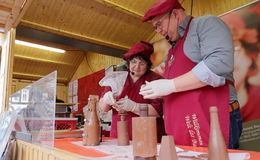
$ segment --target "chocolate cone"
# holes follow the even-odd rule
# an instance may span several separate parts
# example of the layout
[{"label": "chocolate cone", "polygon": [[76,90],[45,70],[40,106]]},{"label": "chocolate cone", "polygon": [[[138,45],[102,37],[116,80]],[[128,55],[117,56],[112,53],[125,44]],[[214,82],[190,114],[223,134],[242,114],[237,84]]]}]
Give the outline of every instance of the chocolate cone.
[{"label": "chocolate cone", "polygon": [[96,109],[98,98],[98,96],[93,95],[89,95],[88,102],[88,111],[85,122],[84,126],[83,137],[83,145],[87,145],[92,146],[101,144],[100,143],[100,126],[99,119],[97,115],[97,111]]},{"label": "chocolate cone", "polygon": [[209,160],[228,160],[228,154],[227,149],[223,135],[220,127],[218,115],[218,111],[217,107],[210,107],[210,132],[208,148]]},{"label": "chocolate cone", "polygon": [[128,122],[126,121],[118,121],[117,124],[117,142],[118,146],[124,146],[129,145],[129,141],[128,126]]},{"label": "chocolate cone", "polygon": [[172,136],[163,136],[162,139],[160,149],[159,156],[159,160],[177,160],[178,158],[177,159],[177,154],[176,152],[174,140]]}]

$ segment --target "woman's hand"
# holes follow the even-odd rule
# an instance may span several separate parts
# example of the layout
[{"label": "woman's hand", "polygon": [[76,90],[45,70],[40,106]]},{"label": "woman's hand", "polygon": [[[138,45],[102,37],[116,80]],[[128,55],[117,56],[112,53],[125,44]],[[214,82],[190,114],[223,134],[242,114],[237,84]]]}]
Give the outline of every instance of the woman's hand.
[{"label": "woman's hand", "polygon": [[109,105],[113,105],[115,102],[114,96],[112,92],[110,91],[106,93],[105,93],[102,99],[105,104]]},{"label": "woman's hand", "polygon": [[111,106],[118,111],[124,110],[125,111],[129,112],[133,112],[135,108],[136,108],[138,103],[137,103],[133,101],[127,97],[123,98],[118,101],[113,105]]}]

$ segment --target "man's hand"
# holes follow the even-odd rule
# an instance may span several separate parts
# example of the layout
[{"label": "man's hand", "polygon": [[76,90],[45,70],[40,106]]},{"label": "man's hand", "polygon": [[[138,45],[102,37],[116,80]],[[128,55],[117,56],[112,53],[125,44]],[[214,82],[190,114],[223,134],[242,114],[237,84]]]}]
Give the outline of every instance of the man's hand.
[{"label": "man's hand", "polygon": [[137,103],[131,100],[126,97],[124,98],[123,98],[116,102],[112,107],[118,111],[124,110],[129,112],[133,112],[137,105]]},{"label": "man's hand", "polygon": [[161,80],[157,80],[150,82],[146,82],[146,84],[141,87],[139,94],[143,95],[144,99],[152,99],[159,98],[159,97],[168,95],[176,91],[176,89],[175,84],[173,79],[159,79]]},{"label": "man's hand", "polygon": [[105,93],[103,97],[103,102],[107,104],[108,105],[113,105],[115,102],[114,96],[112,92],[110,91],[106,93]]}]

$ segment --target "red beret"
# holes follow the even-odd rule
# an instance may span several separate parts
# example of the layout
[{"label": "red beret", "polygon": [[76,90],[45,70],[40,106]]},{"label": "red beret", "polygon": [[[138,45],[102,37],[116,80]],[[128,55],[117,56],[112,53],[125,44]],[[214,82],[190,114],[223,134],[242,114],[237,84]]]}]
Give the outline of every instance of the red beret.
[{"label": "red beret", "polygon": [[177,1],[179,0],[158,0],[145,14],[142,20],[144,22],[151,20],[155,17],[158,16],[162,15],[174,9],[178,9],[183,8],[179,2]]},{"label": "red beret", "polygon": [[124,54],[123,58],[124,60],[128,60],[132,55],[136,55],[136,54],[140,53],[145,56],[149,61],[150,59],[150,57],[154,50],[153,49],[153,45],[149,43],[144,41],[139,41],[141,42],[136,43],[128,52]]}]

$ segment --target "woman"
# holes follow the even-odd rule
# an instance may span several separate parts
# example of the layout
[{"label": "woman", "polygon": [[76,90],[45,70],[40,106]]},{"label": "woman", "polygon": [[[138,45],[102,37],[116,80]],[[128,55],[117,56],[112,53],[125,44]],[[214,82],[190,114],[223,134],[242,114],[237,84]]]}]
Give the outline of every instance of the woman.
[{"label": "woman", "polygon": [[128,67],[128,75],[121,94],[115,98],[112,92],[110,87],[106,87],[103,93],[103,97],[100,100],[99,105],[102,111],[106,112],[112,109],[112,124],[110,134],[111,137],[117,137],[117,121],[120,121],[120,117],[118,111],[124,110],[127,111],[126,120],[128,123],[130,140],[132,137],[132,117],[139,117],[139,106],[144,103],[148,105],[148,116],[157,116],[157,133],[158,143],[161,139],[161,137],[164,133],[164,125],[162,117],[163,111],[162,105],[163,101],[161,98],[156,99],[152,100],[144,99],[139,93],[141,86],[147,81],[149,82],[158,79],[162,79],[159,75],[150,70],[152,64],[150,60],[150,57],[153,52],[153,48],[152,44],[148,43],[149,42],[140,41],[133,46],[128,52],[124,54],[123,59],[127,61]]}]

